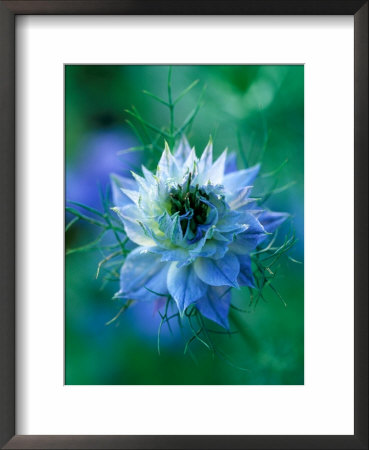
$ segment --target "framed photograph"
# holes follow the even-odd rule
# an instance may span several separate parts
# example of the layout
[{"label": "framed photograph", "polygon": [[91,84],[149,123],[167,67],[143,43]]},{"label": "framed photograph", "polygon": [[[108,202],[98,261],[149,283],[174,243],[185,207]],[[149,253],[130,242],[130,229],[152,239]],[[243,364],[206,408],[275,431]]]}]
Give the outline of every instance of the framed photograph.
[{"label": "framed photograph", "polygon": [[1,303],[0,442],[3,448],[278,448],[367,449],[368,228],[368,5],[366,1],[319,2],[258,2],[151,4],[120,1],[32,1],[0,1],[1,176],[4,211],[1,221]]}]

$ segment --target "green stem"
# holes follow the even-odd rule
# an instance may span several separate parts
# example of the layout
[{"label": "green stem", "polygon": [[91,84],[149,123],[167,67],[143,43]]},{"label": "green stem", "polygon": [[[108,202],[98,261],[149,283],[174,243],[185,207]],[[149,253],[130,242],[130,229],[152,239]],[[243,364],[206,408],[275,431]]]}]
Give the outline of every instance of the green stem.
[{"label": "green stem", "polygon": [[172,88],[171,84],[172,80],[172,66],[169,66],[168,77],[168,106],[170,114],[170,142],[169,144],[171,148],[173,148],[174,142],[174,105],[172,99]]}]

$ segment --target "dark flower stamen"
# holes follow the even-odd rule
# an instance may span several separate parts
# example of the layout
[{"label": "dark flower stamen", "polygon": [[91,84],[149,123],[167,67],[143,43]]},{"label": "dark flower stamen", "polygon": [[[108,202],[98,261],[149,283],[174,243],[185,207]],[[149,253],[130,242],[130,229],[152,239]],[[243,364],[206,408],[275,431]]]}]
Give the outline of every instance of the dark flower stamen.
[{"label": "dark flower stamen", "polygon": [[181,185],[177,185],[177,187],[172,189],[170,193],[171,209],[171,214],[179,213],[180,216],[188,215],[181,222],[181,226],[183,233],[185,233],[188,225],[188,219],[190,228],[193,233],[196,233],[198,225],[201,225],[205,223],[207,218],[209,206],[203,202],[203,199],[208,200],[209,197],[204,190],[197,185],[194,187],[190,185],[191,181],[191,173],[190,173],[184,190]]}]

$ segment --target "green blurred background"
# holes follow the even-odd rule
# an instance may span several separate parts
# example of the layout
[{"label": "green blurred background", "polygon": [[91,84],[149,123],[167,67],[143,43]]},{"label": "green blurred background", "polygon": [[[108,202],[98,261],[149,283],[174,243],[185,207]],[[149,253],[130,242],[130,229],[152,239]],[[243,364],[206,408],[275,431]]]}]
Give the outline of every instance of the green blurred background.
[{"label": "green blurred background", "polygon": [[[265,289],[265,301],[260,301],[255,309],[248,308],[249,297],[247,290],[234,290],[233,303],[249,312],[243,313],[232,312],[231,328],[242,331],[237,335],[216,337],[217,344],[235,365],[218,357],[214,358],[195,342],[192,347],[197,363],[183,353],[185,342],[176,328],[173,337],[164,325],[161,340],[161,356],[157,350],[157,331],[160,320],[150,304],[136,304],[126,311],[119,320],[108,326],[106,322],[113,318],[121,306],[110,298],[119,288],[113,281],[103,286],[102,279],[95,278],[97,265],[103,256],[99,250],[72,253],[66,256],[65,341],[65,383],[74,385],[149,384],[304,384],[304,278],[303,264],[297,264],[286,258],[282,259],[276,286],[286,302],[286,307],[270,288]],[[290,212],[292,220],[281,228],[280,240],[294,228],[298,241],[289,255],[302,263],[304,248],[304,66],[247,66],[207,66],[174,66],[172,77],[174,96],[195,80],[200,82],[177,104],[175,121],[178,125],[186,118],[195,105],[204,87],[203,104],[187,138],[200,154],[212,134],[216,156],[226,147],[237,154],[239,168],[243,168],[245,157],[249,165],[258,162],[262,154],[262,175],[273,171],[287,160],[282,170],[272,177],[261,177],[254,189],[261,195],[273,186],[277,191],[266,203],[273,210]],[[134,105],[142,115],[160,127],[168,124],[168,112],[165,107],[141,92],[147,90],[167,99],[168,66],[67,65],[65,74],[66,200],[75,200],[100,209],[99,188],[105,189],[111,172],[126,174],[131,167],[138,172],[141,163],[147,163],[147,156],[141,152],[117,155],[118,151],[139,143],[126,122],[128,117],[124,110]],[[98,231],[92,226],[77,222],[66,234],[66,249],[80,247],[93,239]],[[290,184],[289,189],[279,189]]]}]

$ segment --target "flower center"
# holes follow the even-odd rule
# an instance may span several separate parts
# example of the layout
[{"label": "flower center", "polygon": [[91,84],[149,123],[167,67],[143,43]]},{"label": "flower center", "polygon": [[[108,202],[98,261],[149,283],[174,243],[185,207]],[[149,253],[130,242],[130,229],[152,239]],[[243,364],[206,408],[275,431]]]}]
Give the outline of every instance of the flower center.
[{"label": "flower center", "polygon": [[174,214],[178,212],[181,220],[181,227],[184,234],[189,226],[192,232],[196,234],[198,226],[204,224],[207,218],[209,207],[203,200],[208,200],[209,197],[203,189],[199,188],[199,185],[193,186],[190,185],[191,181],[191,173],[185,186],[177,185],[177,187],[172,188],[170,192],[171,214]]}]

